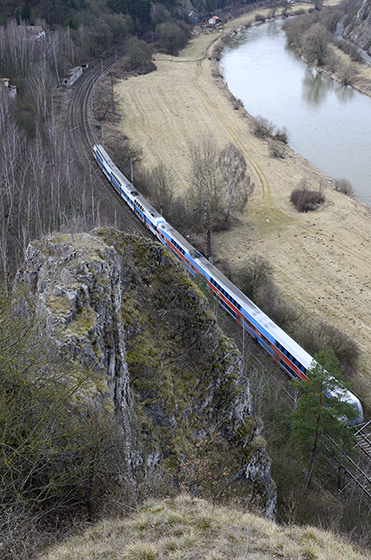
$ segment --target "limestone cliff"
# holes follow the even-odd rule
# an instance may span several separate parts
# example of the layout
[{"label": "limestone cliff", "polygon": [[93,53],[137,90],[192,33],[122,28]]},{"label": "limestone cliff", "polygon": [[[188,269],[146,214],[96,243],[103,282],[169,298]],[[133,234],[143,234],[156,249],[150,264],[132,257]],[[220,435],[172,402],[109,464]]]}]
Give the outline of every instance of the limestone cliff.
[{"label": "limestone cliff", "polygon": [[371,55],[371,7],[370,3],[364,0],[360,0],[352,6],[352,13],[348,15],[346,22],[348,22],[344,30],[344,37],[351,40],[354,44],[364,51],[369,55]]},{"label": "limestone cliff", "polygon": [[276,492],[270,473],[270,460],[266,453],[259,419],[253,415],[248,380],[243,377],[241,356],[233,344],[222,333],[204,295],[188,278],[183,269],[160,244],[124,234],[110,229],[99,229],[91,233],[72,236],[55,235],[32,243],[28,249],[25,265],[18,273],[17,282],[26,286],[36,299],[38,312],[60,349],[98,372],[121,420],[127,444],[127,454],[131,480],[137,491],[147,492],[146,488],[168,485],[169,489],[185,489],[197,494],[231,497],[245,504],[250,503],[270,517],[274,515]]}]

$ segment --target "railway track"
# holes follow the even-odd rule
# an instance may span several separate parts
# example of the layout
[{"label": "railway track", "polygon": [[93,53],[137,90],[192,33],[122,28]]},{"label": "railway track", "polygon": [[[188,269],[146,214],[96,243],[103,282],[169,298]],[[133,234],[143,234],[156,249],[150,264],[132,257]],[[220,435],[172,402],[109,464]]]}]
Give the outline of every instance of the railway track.
[{"label": "railway track", "polygon": [[[93,125],[93,97],[95,85],[102,75],[115,63],[116,59],[113,56],[97,65],[82,77],[72,92],[68,110],[68,119],[72,141],[76,148],[76,153],[82,165],[91,167],[93,164],[92,186],[107,204],[113,205],[120,214],[122,224],[121,229],[128,233],[152,238],[152,235],[135,216],[103,176],[96,166],[91,155],[93,144],[101,142]],[[358,428],[356,435],[357,442],[356,446],[359,454],[356,462],[348,456],[346,472],[348,483],[344,486],[343,491],[351,484],[356,484],[370,501],[371,499],[371,422]],[[198,74],[195,79],[196,83],[201,69],[200,63]],[[264,174],[261,178],[264,187],[265,179]]]},{"label": "railway track", "polygon": [[102,61],[86,72],[81,77],[71,89],[71,95],[68,106],[68,114],[67,118],[69,138],[75,149],[75,153],[80,165],[88,171],[94,196],[101,200],[103,204],[112,209],[112,216],[114,216],[115,226],[126,233],[152,238],[151,233],[138,221],[118,194],[114,191],[98,168],[92,156],[92,148],[94,144],[102,141],[98,137],[94,123],[93,104],[95,87],[97,82],[117,60],[122,54],[112,56]]}]

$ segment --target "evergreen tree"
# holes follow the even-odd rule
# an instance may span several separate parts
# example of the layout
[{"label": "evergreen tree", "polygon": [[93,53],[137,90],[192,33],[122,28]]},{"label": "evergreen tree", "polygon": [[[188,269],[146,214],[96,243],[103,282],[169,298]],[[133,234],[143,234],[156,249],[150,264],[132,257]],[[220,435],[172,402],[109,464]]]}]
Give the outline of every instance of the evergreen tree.
[{"label": "evergreen tree", "polygon": [[348,424],[357,417],[358,411],[346,399],[346,389],[341,380],[342,371],[333,351],[325,347],[317,355],[307,373],[308,381],[304,383],[300,380],[294,380],[293,385],[301,391],[302,395],[297,405],[296,411],[292,413],[292,439],[297,445],[306,460],[310,460],[306,488],[310,484],[315,466],[320,458],[329,457],[339,462],[344,461],[344,454],[352,454],[354,447],[354,436]]}]

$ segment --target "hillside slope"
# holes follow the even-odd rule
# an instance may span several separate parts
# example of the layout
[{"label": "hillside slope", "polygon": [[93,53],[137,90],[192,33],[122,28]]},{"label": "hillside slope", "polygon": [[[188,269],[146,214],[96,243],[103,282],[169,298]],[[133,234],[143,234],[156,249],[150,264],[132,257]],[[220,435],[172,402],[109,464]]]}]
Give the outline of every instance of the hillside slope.
[{"label": "hillside slope", "polygon": [[106,521],[92,527],[80,536],[73,538],[50,550],[41,560],[74,560],[79,557],[88,560],[163,560],[193,560],[197,559],[214,560],[230,559],[271,560],[282,558],[293,560],[366,560],[370,557],[368,552],[354,548],[334,534],[311,527],[281,527],[272,522],[250,513],[246,513],[230,508],[217,507],[201,500],[183,496],[169,500],[149,502],[127,519]]}]

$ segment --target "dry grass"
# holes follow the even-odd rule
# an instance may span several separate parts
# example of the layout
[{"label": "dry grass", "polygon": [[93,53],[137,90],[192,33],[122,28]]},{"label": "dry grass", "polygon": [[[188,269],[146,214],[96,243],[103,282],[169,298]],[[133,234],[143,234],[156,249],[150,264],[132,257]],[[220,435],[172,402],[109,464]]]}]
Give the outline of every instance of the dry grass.
[{"label": "dry grass", "polygon": [[205,501],[182,495],[178,498],[149,502],[127,519],[121,520],[107,520],[93,526],[83,534],[75,537],[51,549],[47,554],[40,556],[39,560],[119,560],[194,560],[198,559],[209,560],[233,559],[238,560],[271,560],[279,558],[294,560],[366,560],[370,557],[369,553],[358,550],[329,532],[310,527],[282,527],[261,517],[226,507],[215,507]]},{"label": "dry grass", "polygon": [[[214,262],[227,259],[232,267],[238,266],[252,254],[260,254],[274,265],[274,280],[284,299],[303,309],[316,321],[325,321],[349,334],[360,346],[361,356],[359,367],[365,378],[362,392],[371,403],[371,381],[369,364],[371,360],[371,324],[368,317],[371,304],[369,285],[371,273],[371,231],[370,208],[335,191],[333,182],[287,147],[285,158],[271,158],[267,141],[254,138],[250,130],[252,119],[243,109],[235,109],[228,90],[220,77],[216,77],[216,61],[209,58],[216,42],[223,34],[216,31],[194,37],[179,57],[160,55],[156,58],[157,71],[145,76],[130,78],[117,85],[116,92],[120,96],[123,115],[122,127],[125,134],[138,141],[146,155],[145,164],[149,169],[162,162],[177,171],[179,193],[187,188],[190,165],[189,145],[204,135],[212,136],[221,147],[231,140],[241,149],[247,160],[249,173],[255,184],[255,191],[236,227],[213,235]],[[326,204],[311,214],[299,214],[290,203],[290,194],[305,179],[314,190],[324,189]],[[255,17],[253,12],[227,24],[224,33],[243,27]]]}]

